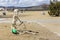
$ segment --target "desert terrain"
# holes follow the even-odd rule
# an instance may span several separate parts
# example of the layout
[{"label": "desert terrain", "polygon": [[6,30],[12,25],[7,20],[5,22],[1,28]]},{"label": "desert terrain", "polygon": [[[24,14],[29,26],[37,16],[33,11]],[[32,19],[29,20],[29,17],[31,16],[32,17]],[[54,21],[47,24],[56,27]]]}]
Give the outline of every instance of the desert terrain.
[{"label": "desert terrain", "polygon": [[[13,34],[11,31],[12,20],[13,18],[12,19],[13,15],[13,12],[7,12],[6,15],[3,15],[1,10],[0,15],[0,40],[60,40],[60,17],[52,17],[48,15],[48,11],[29,11],[25,11],[22,13],[19,12],[19,17],[21,20],[22,21],[23,21],[26,26],[27,29],[25,30],[31,30],[35,32],[40,32],[36,34],[37,35],[26,33],[28,34],[23,34],[21,35],[19,31],[19,34]],[[22,25],[16,28],[19,30],[24,30],[23,27],[25,25],[22,24]],[[19,22],[16,23],[19,24]],[[45,14],[42,13],[44,12]]]}]

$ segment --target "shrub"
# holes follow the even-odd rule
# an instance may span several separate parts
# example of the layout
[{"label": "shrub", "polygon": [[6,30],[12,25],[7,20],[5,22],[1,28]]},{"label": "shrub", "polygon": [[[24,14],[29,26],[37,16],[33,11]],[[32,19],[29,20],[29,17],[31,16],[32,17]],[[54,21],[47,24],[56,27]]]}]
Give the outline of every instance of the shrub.
[{"label": "shrub", "polygon": [[52,3],[51,1],[51,4],[49,6],[49,10],[48,14],[51,16],[59,16],[60,14],[60,2]]}]

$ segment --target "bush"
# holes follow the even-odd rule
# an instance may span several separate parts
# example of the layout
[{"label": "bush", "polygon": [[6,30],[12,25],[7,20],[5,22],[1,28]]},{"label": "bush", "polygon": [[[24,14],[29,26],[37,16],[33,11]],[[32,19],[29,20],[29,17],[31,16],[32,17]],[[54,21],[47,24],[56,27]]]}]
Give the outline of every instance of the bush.
[{"label": "bush", "polygon": [[47,13],[51,16],[59,16],[60,14],[60,2],[52,3],[52,1],[49,7],[49,10],[51,10]]}]

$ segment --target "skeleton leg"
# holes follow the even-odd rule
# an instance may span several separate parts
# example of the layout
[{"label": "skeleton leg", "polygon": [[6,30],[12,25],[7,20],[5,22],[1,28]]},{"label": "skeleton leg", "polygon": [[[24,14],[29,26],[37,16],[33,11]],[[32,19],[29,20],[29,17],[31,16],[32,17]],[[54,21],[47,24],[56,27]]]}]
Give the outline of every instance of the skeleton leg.
[{"label": "skeleton leg", "polygon": [[16,18],[18,19],[20,23],[19,25],[20,27],[23,23],[24,26],[23,29],[26,30],[26,26],[24,22],[19,19],[19,17]]},{"label": "skeleton leg", "polygon": [[22,23],[23,25],[23,21],[20,20],[19,17],[16,17],[16,19],[20,22],[19,27]]}]

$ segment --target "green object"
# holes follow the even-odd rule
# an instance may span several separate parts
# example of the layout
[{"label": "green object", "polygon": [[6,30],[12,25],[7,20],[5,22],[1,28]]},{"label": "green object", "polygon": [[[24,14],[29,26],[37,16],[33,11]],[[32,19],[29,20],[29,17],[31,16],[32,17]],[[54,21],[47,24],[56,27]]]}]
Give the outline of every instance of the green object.
[{"label": "green object", "polygon": [[12,29],[12,33],[17,34],[17,30],[16,29]]}]

